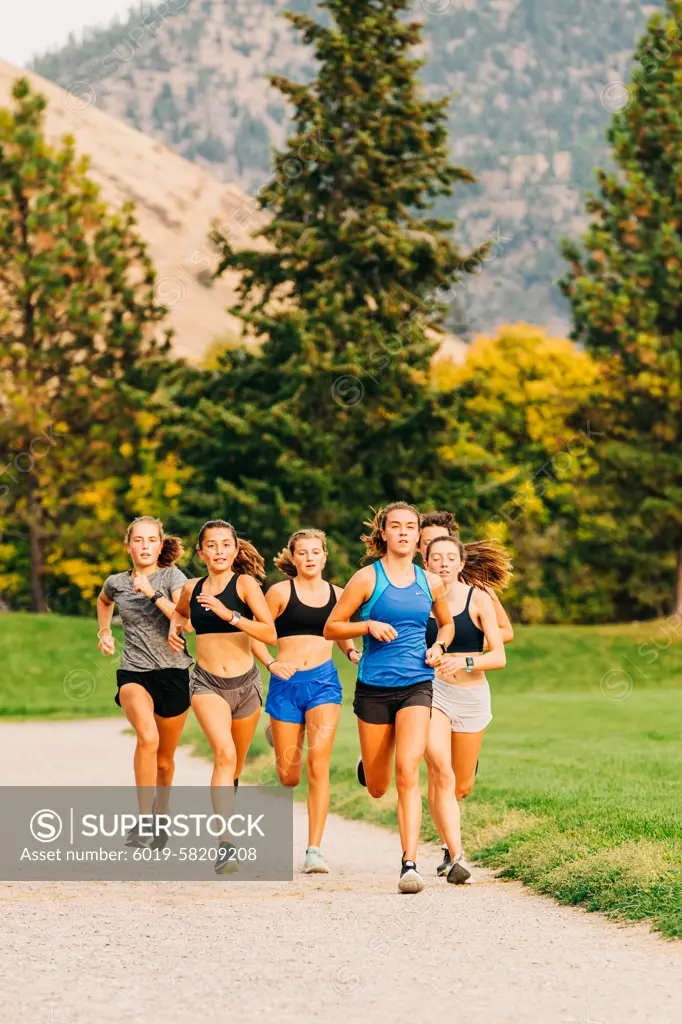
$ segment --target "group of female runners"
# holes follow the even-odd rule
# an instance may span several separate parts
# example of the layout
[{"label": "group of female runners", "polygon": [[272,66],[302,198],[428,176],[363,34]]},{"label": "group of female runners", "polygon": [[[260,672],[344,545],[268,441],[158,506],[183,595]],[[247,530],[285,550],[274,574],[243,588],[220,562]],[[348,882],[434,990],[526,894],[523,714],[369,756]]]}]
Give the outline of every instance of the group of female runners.
[{"label": "group of female runners", "polygon": [[[344,589],[323,580],[327,552],[324,532],[312,528],[295,532],[274,563],[288,579],[272,586],[264,596],[259,580],[266,576],[263,557],[224,520],[206,522],[199,533],[195,550],[208,574],[188,581],[175,564],[184,554],[178,538],[165,536],[160,520],[141,516],[128,527],[126,545],[133,569],[108,577],[98,598],[99,648],[106,655],[116,652],[110,623],[117,603],[125,635],[116,698],[137,736],[134,764],[140,814],[166,811],[176,748],[191,704],[212,749],[214,806],[227,787],[237,786],[262,708],[262,687],[255,657],[271,672],[265,712],[271,717],[266,733],[274,749],[277,774],[282,786],[295,787],[302,776],[304,739],[307,733],[308,839],[304,872],[329,871],[320,848],[330,800],[330,755],[340,715],[342,688],[331,655],[335,643],[358,669],[354,704],[359,730],[358,780],[375,799],[387,792],[395,768],[402,861],[398,889],[418,893],[425,885],[415,865],[422,810],[418,766],[427,759],[430,811],[443,843],[444,859],[437,872],[458,885],[471,876],[462,852],[458,800],[467,796],[473,786],[483,734],[491,719],[490,692],[484,671],[505,666],[504,644],[513,637],[511,625],[495,593],[507,584],[511,571],[505,554],[493,541],[461,545],[454,516],[441,511],[423,516],[409,503],[395,502],[376,513],[363,540],[372,563],[356,572]],[[216,859],[215,872],[230,870],[229,843],[223,840]],[[191,672],[184,633],[196,633],[196,662]],[[147,843],[133,827],[125,840],[133,846]],[[362,652],[354,646],[356,637],[363,637]],[[425,568],[414,562],[418,550]]]}]

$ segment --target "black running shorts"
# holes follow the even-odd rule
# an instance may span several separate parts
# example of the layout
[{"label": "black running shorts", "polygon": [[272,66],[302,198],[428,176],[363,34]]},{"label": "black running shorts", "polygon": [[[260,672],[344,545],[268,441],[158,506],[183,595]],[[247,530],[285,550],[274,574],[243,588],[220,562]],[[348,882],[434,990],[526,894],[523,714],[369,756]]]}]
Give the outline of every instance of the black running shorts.
[{"label": "black running shorts", "polygon": [[356,716],[361,720],[370,724],[394,724],[398,711],[404,708],[419,706],[432,708],[433,681],[423,681],[401,687],[384,687],[366,684],[357,681],[353,706]]},{"label": "black running shorts", "polygon": [[171,718],[182,714],[190,708],[189,669],[167,668],[150,671],[139,671],[127,669],[118,669],[117,674],[118,691],[114,699],[116,704],[120,706],[120,688],[126,684],[135,683],[142,686],[151,696],[154,707],[154,714],[164,718]]}]

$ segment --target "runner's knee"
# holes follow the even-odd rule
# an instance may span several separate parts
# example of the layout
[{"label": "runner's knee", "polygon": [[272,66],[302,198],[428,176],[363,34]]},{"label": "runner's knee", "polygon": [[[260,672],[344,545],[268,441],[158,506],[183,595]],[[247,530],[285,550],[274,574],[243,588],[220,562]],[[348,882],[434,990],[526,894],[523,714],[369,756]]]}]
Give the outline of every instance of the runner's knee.
[{"label": "runner's knee", "polygon": [[146,754],[157,754],[159,743],[159,736],[156,728],[153,724],[149,726],[140,727],[137,731],[137,743],[138,749]]},{"label": "runner's knee", "polygon": [[157,769],[159,773],[165,774],[172,770],[174,766],[174,759],[173,755],[169,753],[159,752],[157,755]]},{"label": "runner's knee", "polygon": [[445,760],[432,763],[430,767],[430,778],[435,788],[451,790],[455,785],[455,777],[451,765]]},{"label": "runner's knee", "polygon": [[278,778],[282,786],[289,788],[295,787],[299,784],[301,777],[301,767],[298,765],[289,765],[283,766],[276,765]]},{"label": "runner's knee", "polygon": [[464,799],[470,795],[474,786],[474,776],[461,782],[457,780],[455,793],[457,801]]},{"label": "runner's knee", "polygon": [[214,749],[214,755],[215,767],[225,769],[229,768],[236,769],[236,753],[233,747],[226,745],[220,745]]},{"label": "runner's knee", "polygon": [[412,788],[419,783],[419,761],[414,761],[401,761],[396,764],[395,778],[396,784],[396,788],[399,790]]},{"label": "runner's knee", "polygon": [[325,755],[321,755],[318,751],[312,750],[308,752],[306,768],[307,777],[310,782],[320,782],[329,777],[329,758]]}]

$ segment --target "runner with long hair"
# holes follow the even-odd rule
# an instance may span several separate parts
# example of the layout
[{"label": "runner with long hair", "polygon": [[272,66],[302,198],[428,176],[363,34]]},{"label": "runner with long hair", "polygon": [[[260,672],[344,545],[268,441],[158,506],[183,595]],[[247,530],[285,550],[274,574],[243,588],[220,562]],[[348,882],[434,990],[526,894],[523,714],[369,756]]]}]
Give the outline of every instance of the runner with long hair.
[{"label": "runner with long hair", "polygon": [[[99,651],[108,656],[115,655],[115,643],[111,625],[115,604],[118,608],[124,629],[124,645],[117,677],[118,690],[115,698],[136,734],[134,769],[140,814],[161,813],[168,809],[169,791],[174,773],[174,756],[190,705],[188,668],[192,661],[183,642],[171,653],[167,645],[168,624],[187,578],[175,565],[184,552],[178,537],[165,535],[161,521],[151,515],[134,519],[126,531],[125,546],[133,565],[131,570],[110,575],[106,580],[97,601]],[[140,836],[139,826],[135,825],[126,836],[127,845],[144,846],[147,841]],[[164,836],[159,836],[151,845],[164,846]]]},{"label": "runner with long hair", "polygon": [[[443,510],[437,510],[423,514],[419,546],[419,550],[424,566],[426,565],[426,551],[430,542],[437,537],[450,536],[460,539],[460,529],[452,512]],[[476,571],[476,564],[480,565],[481,573],[491,564],[489,559],[492,552],[501,550],[497,541],[484,540],[471,542],[465,545],[466,557],[470,571]],[[495,607],[497,620],[504,644],[511,642],[514,636],[513,627],[496,591],[493,579],[486,583],[478,572],[479,585],[491,598]]]},{"label": "runner with long hair", "polygon": [[[265,711],[270,715],[270,727],[279,781],[283,786],[294,787],[300,783],[303,764],[302,747],[307,733],[306,773],[308,782],[308,840],[304,868],[305,873],[327,873],[329,869],[320,849],[330,801],[330,756],[340,716],[342,688],[332,657],[333,642],[323,638],[324,625],[342,592],[340,587],[325,581],[322,575],[327,559],[326,534],[318,529],[302,529],[291,535],[286,546],[274,560],[276,567],[290,579],[274,584],[267,592],[266,599],[274,618],[277,632],[277,654],[273,658],[264,644],[252,640],[252,652],[267,667],[271,674]],[[337,644],[355,665],[361,659],[352,640],[341,640]]]},{"label": "runner with long hair", "polygon": [[[379,510],[368,524],[370,532],[362,537],[368,551],[362,560],[374,559],[374,563],[356,572],[345,588],[324,628],[325,639],[341,641],[363,635],[363,651],[358,670],[354,707],[358,721],[361,755],[357,768],[358,779],[375,799],[384,795],[390,784],[395,753],[395,777],[398,794],[398,821],[403,853],[399,886],[401,892],[418,893],[425,887],[416,865],[422,810],[418,770],[427,745],[432,700],[434,669],[455,634],[441,579],[414,564],[421,523],[417,507],[399,500]],[[432,608],[437,626],[436,634],[428,650],[424,633]],[[350,621],[359,610],[361,621]]]},{"label": "runner with long hair", "polygon": [[[507,662],[495,607],[485,587],[505,587],[510,576],[509,559],[493,541],[485,548],[479,544],[475,559],[469,562],[466,548],[457,537],[441,536],[430,541],[426,553],[426,564],[429,571],[439,575],[445,588],[447,602],[455,623],[455,635],[436,671],[432,715],[426,752],[429,808],[443,843],[444,857],[437,874],[447,874],[448,882],[465,882],[471,874],[462,852],[458,801],[467,797],[473,788],[484,731],[492,718],[490,690],[485,671],[503,668]],[[430,618],[427,624],[426,643],[430,642],[437,632],[437,622]]]},{"label": "runner with long hair", "polygon": [[[196,546],[196,554],[207,565],[207,576],[190,580],[184,586],[171,620],[168,643],[172,650],[179,651],[184,643],[182,632],[189,620],[197,636],[197,661],[189,681],[192,707],[212,749],[214,762],[211,784],[213,788],[234,786],[243,769],[247,753],[261,712],[262,694],[260,675],[251,650],[251,639],[268,644],[276,643],[276,633],[271,613],[258,580],[265,577],[264,561],[251,542],[239,539],[233,526],[223,520],[211,520],[201,527]],[[234,868],[230,858],[231,844],[224,840],[220,844],[215,864],[216,873]],[[216,813],[220,813],[217,791],[212,793]]]}]

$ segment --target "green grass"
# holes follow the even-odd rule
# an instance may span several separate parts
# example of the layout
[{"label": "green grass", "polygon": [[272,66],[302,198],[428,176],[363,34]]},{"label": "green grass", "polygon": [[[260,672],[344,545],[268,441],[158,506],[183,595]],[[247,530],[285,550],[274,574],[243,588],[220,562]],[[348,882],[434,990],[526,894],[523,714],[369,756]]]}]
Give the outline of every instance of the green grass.
[{"label": "green grass", "polygon": [[[603,627],[528,627],[518,629],[505,672],[491,673],[494,720],[486,734],[476,788],[463,807],[465,843],[468,854],[510,878],[517,878],[565,903],[581,905],[619,919],[645,920],[664,935],[682,937],[682,748],[679,724],[682,720],[682,638],[659,622]],[[0,686],[0,716],[65,718],[86,715],[121,714],[113,702],[116,663],[98,656],[93,621],[15,614],[0,616],[0,650],[5,671]],[[335,812],[395,828],[395,793],[373,802],[355,780],[354,767],[358,752],[357,731],[351,705],[354,672],[346,659],[338,659],[346,699],[332,762],[332,799]],[[272,755],[259,728],[247,773],[248,781],[274,782]],[[206,744],[193,718],[184,738],[205,753]],[[424,839],[435,839],[430,820],[425,813]],[[305,798],[305,784],[297,793]]]}]

